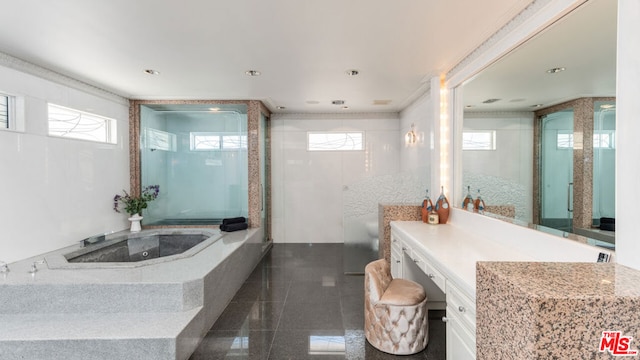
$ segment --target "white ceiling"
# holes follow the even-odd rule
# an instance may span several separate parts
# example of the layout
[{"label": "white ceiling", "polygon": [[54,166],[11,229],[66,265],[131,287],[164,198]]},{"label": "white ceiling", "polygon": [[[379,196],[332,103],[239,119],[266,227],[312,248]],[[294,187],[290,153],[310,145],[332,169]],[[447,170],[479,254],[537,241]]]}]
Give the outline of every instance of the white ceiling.
[{"label": "white ceiling", "polygon": [[[485,70],[465,85],[463,95],[465,106],[472,106],[466,111],[532,111],[537,109],[533,105],[551,106],[566,101],[582,97],[613,97],[616,93],[616,44],[617,0],[590,0]],[[554,74],[546,73],[549,68],[565,67],[565,71]],[[486,99],[501,99],[491,104],[482,104]]]},{"label": "white ceiling", "polygon": [[[529,4],[531,0],[244,0],[215,1],[211,0],[0,0],[0,51],[126,97],[140,99],[260,99],[277,112],[396,112],[405,107],[428,87],[427,79],[446,72]],[[336,99],[345,99],[348,111],[329,103]],[[247,77],[245,70],[257,69],[263,74],[258,77]],[[161,75],[152,76],[144,73],[143,69],[156,69]],[[351,68],[361,73],[353,78],[344,73]],[[374,105],[374,100],[390,100],[389,105]],[[284,106],[287,110],[276,110],[276,106]]]}]

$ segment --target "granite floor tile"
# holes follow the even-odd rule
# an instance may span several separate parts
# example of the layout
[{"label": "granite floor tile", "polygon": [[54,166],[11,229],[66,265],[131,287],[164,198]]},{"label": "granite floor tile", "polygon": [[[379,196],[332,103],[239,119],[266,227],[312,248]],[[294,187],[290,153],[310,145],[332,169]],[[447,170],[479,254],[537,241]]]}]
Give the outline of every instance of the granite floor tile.
[{"label": "granite floor tile", "polygon": [[301,360],[308,359],[345,360],[346,344],[343,330],[281,330],[276,333],[270,352],[269,359],[276,360]]},{"label": "granite floor tile", "polygon": [[343,324],[339,301],[335,301],[319,303],[315,302],[306,303],[298,302],[292,302],[286,301],[280,322],[279,329],[290,330],[296,329],[303,330],[343,329]]},{"label": "granite floor tile", "polygon": [[441,321],[444,311],[429,311],[430,343],[422,353],[406,356],[395,356],[379,351],[371,346],[364,337],[364,277],[360,275],[345,275],[343,269],[342,244],[275,244],[249,277],[202,341],[190,360],[213,359],[313,359],[384,360],[391,359],[414,360],[418,359],[445,360],[445,324]]},{"label": "granite floor tile", "polygon": [[244,360],[266,360],[268,358],[275,331],[248,331],[244,329],[239,331],[210,331],[202,341],[198,348],[189,360],[235,359]]},{"label": "granite floor tile", "polygon": [[214,330],[238,330],[242,329],[255,330],[276,330],[283,310],[283,302],[272,302],[256,301],[254,302],[231,302],[225,309],[211,329]]}]

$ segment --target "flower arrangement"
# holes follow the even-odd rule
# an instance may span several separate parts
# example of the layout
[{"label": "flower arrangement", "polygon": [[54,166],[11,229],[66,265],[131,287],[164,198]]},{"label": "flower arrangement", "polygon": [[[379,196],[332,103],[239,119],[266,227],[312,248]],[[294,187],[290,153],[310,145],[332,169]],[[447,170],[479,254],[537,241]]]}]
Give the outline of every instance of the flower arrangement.
[{"label": "flower arrangement", "polygon": [[114,196],[114,210],[120,214],[120,209],[118,208],[124,206],[124,210],[130,215],[141,214],[143,209],[147,208],[149,202],[157,198],[159,191],[159,185],[150,185],[143,188],[139,197],[134,197],[123,190],[123,195],[118,194]]}]

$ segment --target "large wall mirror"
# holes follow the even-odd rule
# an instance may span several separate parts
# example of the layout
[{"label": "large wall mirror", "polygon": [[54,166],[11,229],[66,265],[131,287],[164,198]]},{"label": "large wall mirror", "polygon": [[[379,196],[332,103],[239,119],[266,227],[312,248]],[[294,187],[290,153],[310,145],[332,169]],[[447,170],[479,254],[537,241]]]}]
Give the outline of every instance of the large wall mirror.
[{"label": "large wall mirror", "polygon": [[[457,199],[462,199],[469,193],[474,199],[480,194],[487,205],[485,211],[522,224],[535,224],[538,228],[564,234],[577,234],[613,244],[615,221],[615,101],[617,0],[589,0],[464,83],[460,92],[464,108],[461,144],[456,149],[459,153],[456,159],[462,163],[461,178],[456,186]],[[456,206],[462,207],[463,201],[456,201]]]}]

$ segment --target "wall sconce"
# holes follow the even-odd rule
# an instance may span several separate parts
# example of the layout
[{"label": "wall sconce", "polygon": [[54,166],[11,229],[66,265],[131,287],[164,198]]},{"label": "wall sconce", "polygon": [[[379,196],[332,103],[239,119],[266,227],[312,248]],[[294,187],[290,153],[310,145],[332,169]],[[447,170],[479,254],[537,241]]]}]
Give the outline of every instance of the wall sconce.
[{"label": "wall sconce", "polygon": [[405,138],[405,144],[408,145],[412,145],[416,143],[417,141],[417,136],[414,130],[415,126],[412,122],[411,126],[411,130],[406,133]]}]

